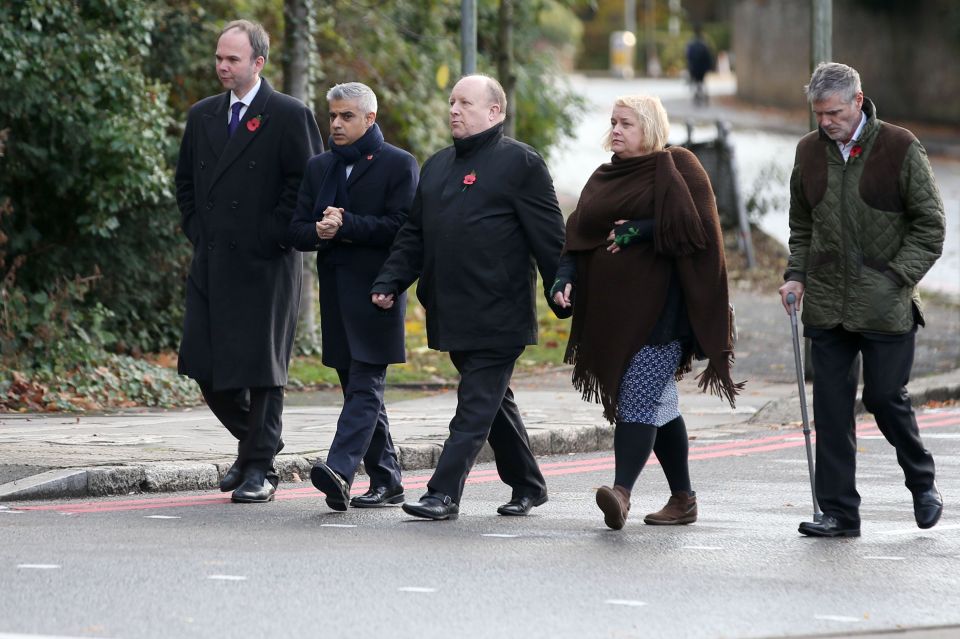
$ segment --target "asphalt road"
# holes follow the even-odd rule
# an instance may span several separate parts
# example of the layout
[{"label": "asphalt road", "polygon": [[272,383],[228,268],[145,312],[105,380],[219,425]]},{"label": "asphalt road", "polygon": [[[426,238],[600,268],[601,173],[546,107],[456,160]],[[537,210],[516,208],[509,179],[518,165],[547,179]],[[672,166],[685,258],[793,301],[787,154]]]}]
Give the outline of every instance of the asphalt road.
[{"label": "asphalt road", "polygon": [[[960,521],[952,515],[960,487],[960,408],[922,414],[923,437],[935,455],[947,510],[939,526],[929,531],[918,530],[893,452],[870,423],[861,424],[859,468],[864,537],[823,541],[799,536],[795,527],[811,513],[802,437],[797,430],[763,430],[740,436],[700,437],[691,443],[692,473],[700,501],[701,521],[688,527],[643,526],[642,514],[660,508],[668,493],[658,466],[649,465],[634,491],[633,516],[622,532],[605,529],[592,490],[612,478],[612,459],[609,453],[543,458],[551,500],[527,518],[500,517],[494,510],[510,496],[490,465],[478,466],[471,475],[458,521],[414,521],[397,508],[333,513],[309,484],[285,484],[274,504],[242,506],[212,492],[138,496],[82,502],[11,504],[0,508],[0,637],[50,635],[74,637],[345,636],[388,637],[721,637],[824,636],[926,627],[897,637],[960,637]],[[427,473],[418,473],[405,479],[410,498],[421,494]]]}]

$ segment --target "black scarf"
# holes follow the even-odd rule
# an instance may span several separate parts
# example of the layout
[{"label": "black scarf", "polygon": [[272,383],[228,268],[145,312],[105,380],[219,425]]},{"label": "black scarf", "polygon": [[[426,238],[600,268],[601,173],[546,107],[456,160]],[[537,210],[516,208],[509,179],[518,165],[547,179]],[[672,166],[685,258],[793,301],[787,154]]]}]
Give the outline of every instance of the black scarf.
[{"label": "black scarf", "polygon": [[379,152],[384,142],[384,138],[378,126],[375,122],[360,138],[350,145],[338,145],[334,143],[332,136],[328,139],[328,146],[333,155],[334,161],[325,175],[319,188],[314,207],[314,215],[316,220],[320,220],[325,209],[329,206],[349,209],[349,198],[346,183],[346,166],[354,164],[363,157]]}]

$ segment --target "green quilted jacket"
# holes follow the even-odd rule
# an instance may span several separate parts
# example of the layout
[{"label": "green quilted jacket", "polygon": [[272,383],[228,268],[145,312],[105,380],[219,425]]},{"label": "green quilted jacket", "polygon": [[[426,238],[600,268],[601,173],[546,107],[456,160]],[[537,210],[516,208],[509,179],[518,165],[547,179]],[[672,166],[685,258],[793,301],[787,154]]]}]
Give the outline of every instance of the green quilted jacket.
[{"label": "green quilted jacket", "polygon": [[805,283],[802,320],[806,327],[829,328],[841,325],[848,331],[899,334],[912,330],[915,317],[923,325],[922,307],[916,285],[941,255],[945,229],[944,207],[925,150],[910,131],[878,120],[873,103],[865,98],[863,108],[868,118],[859,139],[860,153],[855,146],[846,164],[836,144],[818,130],[808,134],[799,142],[791,180],[789,259],[785,279]]}]

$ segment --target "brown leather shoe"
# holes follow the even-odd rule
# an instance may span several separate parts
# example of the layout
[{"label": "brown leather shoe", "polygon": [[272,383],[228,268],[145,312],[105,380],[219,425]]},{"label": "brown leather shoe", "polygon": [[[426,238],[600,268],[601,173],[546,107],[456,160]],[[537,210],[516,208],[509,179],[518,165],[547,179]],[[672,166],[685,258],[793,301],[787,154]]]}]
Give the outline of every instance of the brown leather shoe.
[{"label": "brown leather shoe", "polygon": [[695,522],[698,516],[696,496],[696,492],[677,491],[672,494],[664,508],[657,512],[649,514],[644,518],[644,522],[649,525],[683,525]]},{"label": "brown leather shoe", "polygon": [[614,530],[619,530],[623,528],[630,508],[630,491],[620,486],[614,486],[612,489],[606,486],[602,486],[597,490],[596,497],[597,504],[604,514],[604,521],[607,526]]}]

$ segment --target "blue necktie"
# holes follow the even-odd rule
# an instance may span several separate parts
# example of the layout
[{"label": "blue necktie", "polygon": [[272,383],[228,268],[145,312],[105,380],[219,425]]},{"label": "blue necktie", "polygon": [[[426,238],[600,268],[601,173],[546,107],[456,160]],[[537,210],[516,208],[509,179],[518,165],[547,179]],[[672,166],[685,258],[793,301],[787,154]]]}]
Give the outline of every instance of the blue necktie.
[{"label": "blue necktie", "polygon": [[232,113],[230,121],[228,125],[228,133],[231,137],[239,126],[240,120],[240,112],[244,105],[242,101],[236,101],[231,108]]}]

